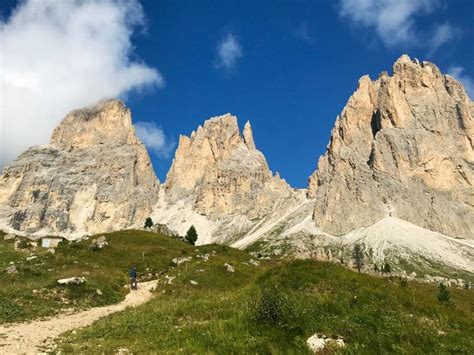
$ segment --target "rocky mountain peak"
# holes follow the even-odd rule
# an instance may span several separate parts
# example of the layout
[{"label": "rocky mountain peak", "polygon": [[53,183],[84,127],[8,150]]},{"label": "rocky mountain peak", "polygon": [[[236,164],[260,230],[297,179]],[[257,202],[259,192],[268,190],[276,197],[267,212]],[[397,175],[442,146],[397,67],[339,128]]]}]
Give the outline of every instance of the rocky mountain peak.
[{"label": "rocky mountain peak", "polygon": [[98,102],[97,104],[70,112],[54,130],[51,138],[50,143],[59,147],[71,149],[89,147],[101,144],[121,144],[136,143],[135,134],[132,124],[130,111],[121,101],[114,99],[109,99]]},{"label": "rocky mountain peak", "polygon": [[214,217],[235,213],[258,216],[268,212],[277,197],[291,196],[292,190],[285,181],[272,175],[265,158],[261,152],[256,150],[250,123],[246,123],[242,137],[239,129],[236,116],[227,114],[208,119],[189,137],[181,136],[176,153],[165,183],[167,198],[172,201],[187,198],[191,198],[194,210],[203,215]]},{"label": "rocky mountain peak", "polygon": [[146,149],[136,136],[132,125],[130,112],[123,103],[117,100],[105,100],[93,106],[73,111],[67,115],[54,131],[49,145],[29,148],[5,169],[0,179],[0,223],[4,228],[33,235],[58,234],[77,236],[126,228],[143,221],[149,215],[158,198],[159,183],[156,178]]},{"label": "rocky mountain peak", "polygon": [[428,62],[420,62],[403,55],[394,64],[392,77],[385,73],[373,82],[367,75],[361,78],[357,89],[349,99],[334,127],[326,154],[319,159],[317,171],[309,178],[308,196],[315,199],[314,221],[324,230],[333,234],[343,234],[355,228],[372,224],[386,216],[393,215],[429,229],[449,235],[473,237],[474,233],[474,164],[473,141],[474,107],[461,84],[449,76],[442,75],[437,66]]}]

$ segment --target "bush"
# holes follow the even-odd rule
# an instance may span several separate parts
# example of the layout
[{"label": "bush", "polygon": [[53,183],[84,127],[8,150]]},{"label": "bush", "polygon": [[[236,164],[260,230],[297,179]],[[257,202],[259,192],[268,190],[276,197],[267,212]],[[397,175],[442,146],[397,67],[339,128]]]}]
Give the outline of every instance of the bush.
[{"label": "bush", "polygon": [[30,247],[29,242],[25,239],[21,239],[17,244],[17,248],[20,249],[26,249]]},{"label": "bush", "polygon": [[364,253],[362,249],[361,245],[358,244],[354,247],[352,255],[358,272],[361,272],[361,270],[364,265]]},{"label": "bush", "polygon": [[439,284],[439,285],[437,298],[440,303],[447,305],[451,304],[450,297],[451,299],[450,293],[447,287],[447,286],[442,283]]},{"label": "bush", "polygon": [[407,287],[408,283],[407,278],[403,277],[401,277],[400,280],[400,285],[403,287]]},{"label": "bush", "polygon": [[282,291],[276,286],[263,288],[260,297],[253,301],[250,307],[252,311],[252,317],[254,321],[266,325],[275,326],[289,332],[303,333],[301,326],[305,323],[300,319],[303,313],[299,304],[296,299],[289,294]]},{"label": "bush", "polygon": [[192,225],[187,232],[185,237],[186,241],[190,243],[192,245],[194,245],[198,238],[198,235],[194,225]]},{"label": "bush", "polygon": [[153,226],[153,222],[151,218],[152,217],[147,217],[149,218],[146,218],[144,226],[144,228],[151,228]]},{"label": "bush", "polygon": [[391,266],[387,263],[385,263],[382,270],[385,273],[391,273]]}]

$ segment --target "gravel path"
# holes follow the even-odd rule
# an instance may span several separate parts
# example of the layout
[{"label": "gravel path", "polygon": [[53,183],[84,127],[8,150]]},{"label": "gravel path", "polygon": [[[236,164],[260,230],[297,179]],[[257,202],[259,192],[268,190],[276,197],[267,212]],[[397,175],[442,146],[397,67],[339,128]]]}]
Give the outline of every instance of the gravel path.
[{"label": "gravel path", "polygon": [[37,320],[21,323],[17,323],[5,325],[0,325],[0,354],[29,354],[43,352],[53,344],[54,339],[64,332],[79,328],[88,326],[101,318],[123,310],[129,307],[134,307],[142,304],[151,299],[153,295],[151,291],[156,287],[158,281],[154,281],[144,282],[139,284],[139,289],[128,294],[123,302],[114,305],[92,308],[88,310],[75,313],[63,313],[53,317],[41,320]]}]

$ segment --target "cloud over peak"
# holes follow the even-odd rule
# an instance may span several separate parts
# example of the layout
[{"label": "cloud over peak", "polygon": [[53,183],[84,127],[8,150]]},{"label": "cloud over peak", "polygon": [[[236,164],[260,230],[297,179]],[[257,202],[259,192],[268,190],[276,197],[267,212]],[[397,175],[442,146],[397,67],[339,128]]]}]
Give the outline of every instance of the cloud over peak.
[{"label": "cloud over peak", "polygon": [[432,53],[444,44],[455,37],[458,32],[453,26],[448,23],[432,25],[427,31],[420,31],[416,24],[417,17],[426,16],[430,14],[439,8],[441,3],[439,0],[340,0],[339,15],[356,25],[373,29],[384,44],[388,47],[405,46],[403,47],[420,46],[425,46]]},{"label": "cloud over peak", "polygon": [[218,60],[216,66],[219,68],[223,68],[229,70],[235,67],[237,60],[243,56],[242,48],[235,35],[229,33],[217,44],[217,58]]},{"label": "cloud over peak", "polygon": [[149,150],[159,157],[163,157],[165,158],[169,157],[172,151],[175,146],[175,142],[169,139],[164,133],[161,127],[157,126],[154,122],[138,122],[134,124],[136,133],[139,138],[145,145]]},{"label": "cloud over peak", "polygon": [[105,97],[122,97],[132,90],[140,89],[147,86],[161,86],[165,83],[160,73],[142,62],[129,59],[134,50],[130,38],[135,29],[144,24],[144,14],[141,6],[137,1],[113,0],[94,1],[89,0],[47,1],[30,0],[20,3],[5,22],[0,21],[0,34],[2,41],[0,69],[2,80],[1,84],[2,98],[0,113],[2,122],[0,141],[0,166],[11,160],[28,146],[46,143],[53,129],[70,110],[91,104]]}]

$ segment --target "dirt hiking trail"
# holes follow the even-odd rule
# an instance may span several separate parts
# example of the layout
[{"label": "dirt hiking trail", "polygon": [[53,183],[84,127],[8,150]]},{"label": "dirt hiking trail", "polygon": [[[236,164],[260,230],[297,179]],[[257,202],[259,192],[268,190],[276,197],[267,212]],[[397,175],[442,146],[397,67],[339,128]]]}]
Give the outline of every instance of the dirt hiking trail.
[{"label": "dirt hiking trail", "polygon": [[62,313],[50,318],[19,323],[0,325],[0,354],[28,354],[41,353],[51,347],[55,338],[67,331],[88,326],[101,318],[123,310],[129,307],[134,307],[142,304],[151,299],[153,295],[152,290],[157,286],[157,280],[145,282],[139,284],[139,289],[128,293],[123,301],[117,304],[106,306],[93,308],[76,313]]}]

